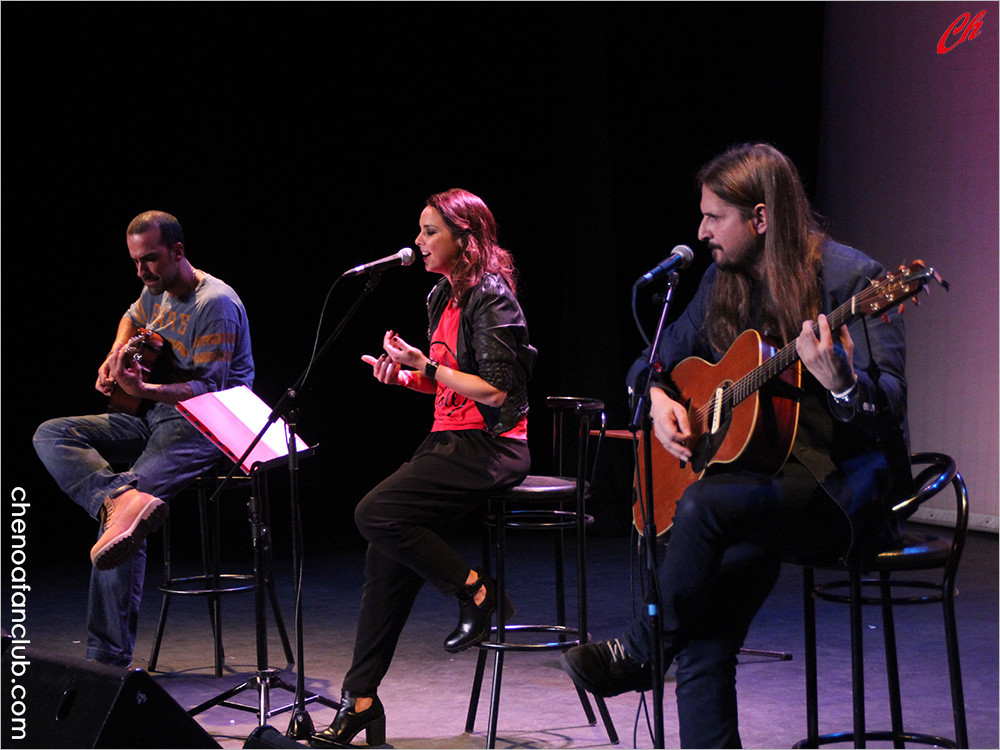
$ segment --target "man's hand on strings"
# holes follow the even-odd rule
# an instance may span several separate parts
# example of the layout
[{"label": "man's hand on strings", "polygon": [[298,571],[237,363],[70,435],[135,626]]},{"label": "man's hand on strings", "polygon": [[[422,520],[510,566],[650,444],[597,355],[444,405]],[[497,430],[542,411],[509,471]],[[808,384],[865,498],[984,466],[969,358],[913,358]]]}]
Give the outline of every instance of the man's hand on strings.
[{"label": "man's hand on strings", "polygon": [[115,383],[127,393],[134,396],[143,396],[143,385],[142,372],[134,357],[127,347],[122,346],[110,354],[107,362],[111,381]]},{"label": "man's hand on strings", "polygon": [[691,435],[687,412],[684,406],[671,398],[661,389],[654,386],[650,390],[650,413],[652,418],[654,435],[670,454],[683,461],[688,461],[691,457],[691,451],[685,442]]},{"label": "man's hand on strings", "polygon": [[833,334],[826,315],[820,314],[815,325],[810,321],[804,322],[800,336],[796,339],[796,350],[803,364],[826,389],[835,393],[840,393],[850,389],[856,378],[853,368],[853,359],[854,343],[846,326],[842,326],[837,335]]}]

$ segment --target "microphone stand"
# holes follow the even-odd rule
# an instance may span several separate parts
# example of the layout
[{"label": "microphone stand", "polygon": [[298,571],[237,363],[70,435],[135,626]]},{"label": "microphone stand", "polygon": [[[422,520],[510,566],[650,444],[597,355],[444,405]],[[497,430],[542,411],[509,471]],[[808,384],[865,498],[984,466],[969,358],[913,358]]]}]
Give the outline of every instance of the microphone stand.
[{"label": "microphone stand", "polygon": [[648,581],[645,604],[648,617],[650,638],[649,649],[653,683],[653,748],[665,748],[663,705],[665,667],[663,663],[662,634],[662,616],[657,575],[657,536],[655,516],[653,505],[652,426],[649,403],[650,382],[653,372],[662,369],[657,353],[674,290],[679,277],[676,271],[668,275],[666,294],[655,338],[651,347],[646,382],[642,392],[635,400],[632,422],[628,425],[635,441],[637,432],[641,430],[643,437],[643,463],[645,483],[645,496],[640,498],[643,518],[643,533]]},{"label": "microphone stand", "polygon": [[[299,409],[289,404],[296,399],[312,367],[334,343],[358,309],[374,289],[381,277],[381,271],[373,271],[369,276],[366,286],[320,349],[314,355],[293,386],[286,390],[274,407],[265,424],[210,497],[213,502],[267,431],[287,409],[286,422],[288,429],[288,464],[290,475],[290,503],[292,514],[293,558],[293,574],[295,578],[295,622],[297,670],[294,703],[270,712],[268,691],[273,681],[280,688],[291,689],[273,675],[267,664],[266,623],[262,622],[262,612],[257,612],[258,666],[257,684],[259,691],[259,725],[263,727],[269,714],[294,709],[286,735],[295,739],[304,739],[313,733],[314,725],[305,707],[307,703],[317,701],[339,711],[340,703],[316,694],[305,695],[303,624],[301,591],[303,539],[298,489],[298,455],[295,430]],[[225,702],[234,694],[251,685],[247,683],[195,708],[191,714],[220,703],[236,708],[247,707]],[[255,548],[261,540],[255,539]]]}]

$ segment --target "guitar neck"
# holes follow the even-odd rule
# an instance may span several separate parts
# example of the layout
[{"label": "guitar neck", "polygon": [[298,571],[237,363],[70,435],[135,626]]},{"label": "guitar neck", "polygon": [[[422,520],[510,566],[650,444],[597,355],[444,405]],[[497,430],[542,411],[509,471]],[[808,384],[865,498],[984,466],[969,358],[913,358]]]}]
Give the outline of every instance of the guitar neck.
[{"label": "guitar neck", "polygon": [[[799,359],[795,339],[787,344],[774,355],[766,360],[759,366],[742,377],[731,386],[732,404],[738,404],[795,364]],[[855,295],[834,310],[827,316],[831,329],[835,331],[861,314],[857,310],[857,303],[859,295]],[[814,333],[818,333],[818,323],[813,323]]]},{"label": "guitar neck", "polygon": [[[948,285],[933,268],[927,267],[921,260],[916,260],[908,266],[900,266],[899,271],[886,274],[866,288],[856,294],[827,315],[830,327],[834,331],[858,317],[885,315],[887,310],[897,306],[902,312],[902,302],[920,292],[928,279],[934,279],[947,291]],[[768,359],[727,388],[727,395],[733,405],[741,402],[796,363],[799,359],[794,339]],[[818,323],[813,323],[813,332],[818,334]]]}]

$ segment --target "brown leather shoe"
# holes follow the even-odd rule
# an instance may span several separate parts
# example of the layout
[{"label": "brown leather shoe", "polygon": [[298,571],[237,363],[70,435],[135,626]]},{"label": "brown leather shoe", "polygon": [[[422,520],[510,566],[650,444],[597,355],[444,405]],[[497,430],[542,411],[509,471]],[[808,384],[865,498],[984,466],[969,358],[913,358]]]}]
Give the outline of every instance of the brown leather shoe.
[{"label": "brown leather shoe", "polygon": [[120,566],[134,557],[146,537],[158,529],[168,514],[168,505],[150,494],[131,489],[115,497],[104,500],[103,510],[104,532],[91,550],[90,554],[93,565],[101,570],[107,570]]}]

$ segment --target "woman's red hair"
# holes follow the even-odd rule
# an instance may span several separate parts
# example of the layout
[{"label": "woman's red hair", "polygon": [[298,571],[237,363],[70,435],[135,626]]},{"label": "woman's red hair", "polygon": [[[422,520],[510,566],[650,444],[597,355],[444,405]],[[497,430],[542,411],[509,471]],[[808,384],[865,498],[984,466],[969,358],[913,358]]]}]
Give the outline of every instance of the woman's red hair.
[{"label": "woman's red hair", "polygon": [[455,188],[429,196],[425,204],[437,210],[449,228],[461,251],[451,274],[452,295],[460,307],[464,305],[471,290],[478,285],[486,272],[498,273],[506,282],[512,291],[516,293],[516,272],[511,254],[499,245],[497,238],[497,224],[491,211],[481,198],[465,190]]}]

